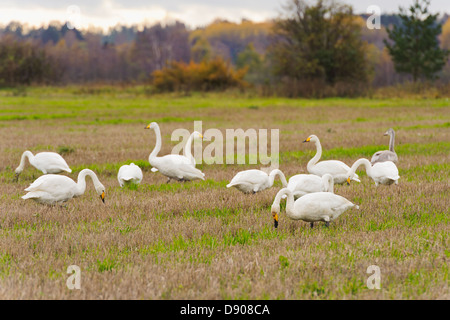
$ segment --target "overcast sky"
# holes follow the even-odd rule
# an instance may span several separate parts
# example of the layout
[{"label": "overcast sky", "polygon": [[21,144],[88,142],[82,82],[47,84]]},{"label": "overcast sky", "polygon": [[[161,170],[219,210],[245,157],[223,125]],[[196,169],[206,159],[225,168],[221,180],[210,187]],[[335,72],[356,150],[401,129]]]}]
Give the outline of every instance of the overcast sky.
[{"label": "overcast sky", "polygon": [[[91,25],[105,29],[118,24],[130,25],[135,24],[152,24],[158,21],[168,21],[179,20],[184,22],[193,28],[205,25],[217,18],[222,18],[232,21],[239,21],[244,18],[256,21],[261,21],[278,16],[283,4],[287,0],[150,0],[46,0],[0,0],[0,24],[5,25],[14,20],[27,23],[33,26],[47,24],[51,21],[57,20],[63,22],[67,21],[70,14],[79,18],[73,20],[82,28],[86,28]],[[364,13],[370,5],[378,5],[383,12],[396,12],[399,6],[407,7],[414,0],[340,0],[353,6],[356,13]],[[432,6],[432,11],[441,13],[446,12],[450,13],[450,0],[431,0]],[[81,15],[75,15],[78,7]],[[67,9],[75,4],[76,8]]]}]

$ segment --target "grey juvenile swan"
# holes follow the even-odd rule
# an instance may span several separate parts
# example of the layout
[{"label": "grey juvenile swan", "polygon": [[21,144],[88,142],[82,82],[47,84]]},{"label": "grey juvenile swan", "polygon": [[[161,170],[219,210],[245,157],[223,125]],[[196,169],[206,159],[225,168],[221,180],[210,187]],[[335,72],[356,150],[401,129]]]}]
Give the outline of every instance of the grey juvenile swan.
[{"label": "grey juvenile swan", "polygon": [[371,160],[372,165],[379,162],[391,161],[395,163],[399,162],[398,161],[398,158],[396,152],[394,151],[395,135],[395,131],[391,128],[384,134],[385,136],[389,135],[390,137],[389,150],[379,151],[374,154]]}]

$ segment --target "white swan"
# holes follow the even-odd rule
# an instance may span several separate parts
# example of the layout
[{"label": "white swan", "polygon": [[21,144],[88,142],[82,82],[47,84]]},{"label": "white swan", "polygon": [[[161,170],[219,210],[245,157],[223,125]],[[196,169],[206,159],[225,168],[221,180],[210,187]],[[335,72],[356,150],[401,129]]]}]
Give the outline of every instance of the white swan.
[{"label": "white swan", "polygon": [[397,163],[398,161],[398,157],[394,149],[395,139],[395,131],[391,128],[384,134],[385,136],[390,135],[389,150],[379,151],[374,154],[371,159],[371,163],[374,164],[379,162],[390,161]]},{"label": "white swan", "polygon": [[294,194],[287,188],[282,188],[277,194],[271,208],[275,229],[278,225],[278,218],[280,211],[280,202],[283,195],[287,195],[286,211],[286,215],[293,220],[302,220],[310,223],[311,229],[315,222],[324,221],[328,227],[329,226],[329,222],[334,220],[340,216],[344,212],[348,209],[354,207],[359,210],[359,207],[343,197],[329,192],[319,192],[307,194],[294,201]]},{"label": "white swan", "polygon": [[28,193],[21,197],[24,199],[32,199],[39,203],[52,205],[55,204],[60,204],[67,201],[72,198],[80,196],[86,191],[86,176],[90,176],[93,181],[95,189],[103,202],[105,202],[105,187],[101,184],[96,175],[91,169],[84,169],[79,173],[77,182],[75,182],[70,178],[66,176],[52,174],[44,175],[35,180],[29,187],[25,189]]},{"label": "white swan", "polygon": [[134,163],[130,163],[130,165],[125,165],[121,166],[118,172],[117,178],[121,187],[125,184],[130,183],[138,184],[142,181],[143,177],[143,175],[142,171],[139,166],[135,165]]},{"label": "white swan", "polygon": [[55,174],[64,171],[71,173],[72,171],[67,164],[63,157],[57,153],[53,152],[41,152],[34,155],[29,151],[25,151],[21,157],[20,165],[15,169],[16,177],[23,171],[25,164],[25,159],[28,158],[30,164],[45,174]]},{"label": "white swan", "polygon": [[234,187],[244,193],[255,193],[264,190],[273,186],[274,182],[275,176],[279,176],[282,182],[283,187],[287,187],[287,182],[285,176],[280,170],[276,169],[272,170],[269,175],[263,171],[255,169],[252,169],[239,172],[236,174],[227,186],[227,188]]},{"label": "white swan", "polygon": [[385,185],[398,184],[399,174],[398,169],[395,164],[391,161],[380,162],[376,163],[372,166],[369,160],[363,158],[358,160],[352,165],[351,169],[348,174],[347,184],[350,184],[351,177],[355,174],[355,172],[359,166],[363,165],[365,167],[367,175],[372,178],[376,185],[381,184]]},{"label": "white swan", "polygon": [[[196,162],[194,157],[191,152],[192,144],[193,139],[197,139],[198,138],[203,139],[203,135],[199,132],[198,131],[194,131],[189,137],[183,149],[183,153],[184,157],[186,157],[194,167],[196,166]],[[158,169],[153,167],[151,170],[152,172],[156,172],[159,170]],[[188,163],[187,160],[186,163]]]},{"label": "white swan", "polygon": [[[287,187],[293,194],[295,199],[307,194],[317,192],[329,192],[334,193],[334,184],[333,177],[329,174],[325,174],[321,177],[313,174],[299,174],[293,176],[289,179]],[[283,199],[287,197],[287,195],[283,195]]]},{"label": "white swan", "polygon": [[[345,183],[347,178],[347,174],[350,169],[351,168],[342,161],[334,160],[329,160],[318,162],[321,157],[322,153],[322,148],[319,140],[317,136],[312,135],[302,142],[314,142],[316,146],[317,150],[316,155],[308,162],[307,167],[308,172],[315,175],[322,176],[327,173],[332,175],[335,184],[341,184]],[[355,174],[351,179],[360,182],[358,175]]]},{"label": "white swan", "polygon": [[159,126],[155,121],[146,126],[145,129],[153,129],[156,135],[156,144],[153,150],[149,156],[149,163],[164,175],[168,177],[168,182],[172,179],[182,181],[188,181],[198,179],[204,180],[204,173],[192,166],[191,160],[182,155],[171,154],[161,157],[157,156],[161,148],[161,134]]}]

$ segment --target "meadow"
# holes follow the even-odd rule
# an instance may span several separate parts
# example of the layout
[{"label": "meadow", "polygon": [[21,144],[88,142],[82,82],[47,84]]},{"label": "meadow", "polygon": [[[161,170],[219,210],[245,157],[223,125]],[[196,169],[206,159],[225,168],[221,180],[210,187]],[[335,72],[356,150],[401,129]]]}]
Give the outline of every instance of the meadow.
[{"label": "meadow", "polygon": [[[142,90],[126,89],[92,91],[78,88],[49,88],[32,88],[21,96],[6,90],[0,91],[0,299],[449,299],[449,221],[450,100],[446,99],[338,99],[311,100],[278,98],[264,98],[241,93],[219,93],[183,95],[147,95]],[[280,168],[287,177],[306,172],[306,164],[315,153],[314,145],[301,143],[311,134],[319,136],[324,151],[322,159],[339,159],[350,165],[361,157],[370,158],[375,151],[387,149],[389,140],[383,134],[390,126],[396,130],[396,151],[399,157],[399,185],[376,187],[363,171],[358,172],[362,182],[334,187],[336,193],[359,205],[360,209],[347,211],[327,228],[320,222],[312,230],[307,222],[289,220],[283,212],[280,216],[278,229],[274,229],[270,206],[281,185],[278,180],[273,188],[253,195],[246,195],[225,186],[238,171],[261,166],[239,165],[197,165],[206,174],[206,181],[167,184],[164,175],[151,172],[148,157],[155,144],[155,134],[143,128],[153,120],[160,124],[163,141],[161,154],[168,154],[176,143],[169,140],[175,128],[193,130],[194,120],[203,120],[203,129],[252,128],[280,129]],[[83,168],[93,169],[106,187],[106,204],[102,203],[89,180],[86,193],[62,206],[49,207],[21,199],[25,188],[41,174],[28,164],[17,182],[13,174],[25,149],[35,152],[54,151],[62,154],[73,171],[69,176],[74,179]],[[138,164],[145,173],[140,186],[120,188],[116,177],[119,166],[131,162]],[[69,290],[66,285],[68,265],[78,265],[81,270],[81,290]],[[381,290],[367,288],[367,267],[377,265],[381,273]]]}]

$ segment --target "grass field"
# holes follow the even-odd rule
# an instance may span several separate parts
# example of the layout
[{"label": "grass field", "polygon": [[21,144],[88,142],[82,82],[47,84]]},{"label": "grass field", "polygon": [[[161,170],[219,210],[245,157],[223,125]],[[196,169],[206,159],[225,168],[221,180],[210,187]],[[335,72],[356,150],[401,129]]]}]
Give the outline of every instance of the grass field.
[{"label": "grass field", "polygon": [[[79,90],[47,88],[29,90],[26,96],[13,96],[7,91],[0,92],[0,299],[449,299],[449,207],[450,101],[446,99],[424,100],[398,100],[342,99],[308,100],[256,97],[227,93],[185,96],[147,96],[124,90],[91,94]],[[306,172],[307,161],[316,153],[313,145],[300,143],[312,133],[321,139],[324,152],[322,159],[339,159],[350,165],[360,157],[370,158],[375,151],[387,149],[388,139],[382,135],[390,126],[395,129],[400,176],[399,185],[378,187],[361,171],[361,182],[336,187],[334,191],[360,206],[360,210],[347,211],[327,228],[321,223],[311,230],[308,223],[289,220],[282,212],[278,229],[274,229],[270,206],[281,184],[252,196],[224,187],[238,171],[261,166],[237,165],[198,165],[206,175],[206,181],[166,184],[166,178],[159,173],[151,173],[147,158],[155,143],[155,134],[143,127],[153,120],[161,125],[163,143],[161,154],[169,153],[176,143],[170,141],[170,133],[177,128],[193,129],[193,120],[203,120],[203,129],[250,128],[280,128],[280,169],[288,176]],[[16,183],[13,170],[18,166],[22,152],[27,149],[33,152],[50,150],[61,153],[74,171],[68,176],[75,179],[82,168],[92,168],[106,187],[106,204],[101,203],[89,179],[87,191],[82,197],[70,200],[65,207],[49,207],[21,199],[25,188],[41,174],[28,164]],[[136,188],[120,188],[116,177],[119,166],[132,161],[141,166],[144,172],[143,183]],[[66,286],[68,265],[81,267],[81,290],[69,290]],[[381,272],[381,290],[367,289],[367,267],[378,265]]]}]

